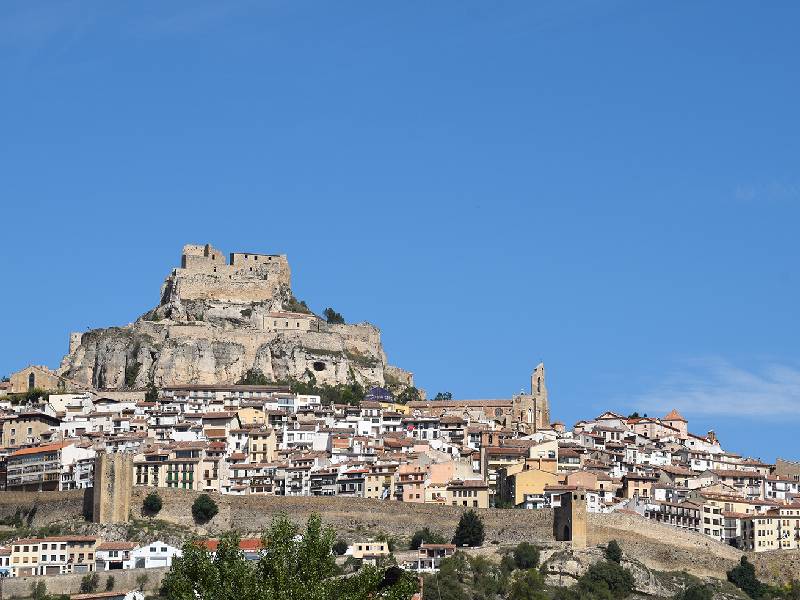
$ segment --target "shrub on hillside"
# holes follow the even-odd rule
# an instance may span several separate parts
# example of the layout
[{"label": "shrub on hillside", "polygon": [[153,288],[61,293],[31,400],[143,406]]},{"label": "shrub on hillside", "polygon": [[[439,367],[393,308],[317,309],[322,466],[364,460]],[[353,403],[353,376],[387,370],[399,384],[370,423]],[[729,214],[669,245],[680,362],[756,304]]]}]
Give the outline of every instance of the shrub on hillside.
[{"label": "shrub on hillside", "polygon": [[513,553],[514,562],[517,568],[522,569],[531,569],[537,567],[539,562],[539,549],[535,546],[527,542],[522,542],[514,548]]},{"label": "shrub on hillside", "polygon": [[616,540],[611,540],[608,544],[605,550],[605,556],[607,560],[619,563],[621,562],[623,553],[619,545]]},{"label": "shrub on hillside", "polygon": [[86,574],[81,580],[80,587],[80,593],[84,594],[88,594],[93,593],[97,590],[99,583],[99,575],[96,573]]},{"label": "shrub on hillside", "polygon": [[749,562],[746,556],[742,556],[739,565],[727,572],[727,577],[729,581],[744,591],[749,596],[754,599],[762,596],[764,589],[764,584],[758,580],[755,574],[755,568],[753,564]]},{"label": "shrub on hillside", "polygon": [[676,596],[676,600],[713,600],[713,592],[710,586],[702,584],[693,584],[688,587],[681,593]]},{"label": "shrub on hillside", "polygon": [[218,512],[218,507],[215,501],[207,494],[201,494],[194,502],[192,506],[192,514],[194,519],[199,523],[205,523],[211,520]]},{"label": "shrub on hillside", "polygon": [[432,531],[427,527],[416,531],[410,539],[409,548],[412,550],[418,550],[422,543],[434,543],[432,544],[446,543],[446,539],[442,536]]},{"label": "shrub on hillside", "polygon": [[148,494],[143,502],[143,508],[145,513],[149,515],[154,515],[158,513],[162,508],[163,504],[162,500],[159,494],[155,491]]}]

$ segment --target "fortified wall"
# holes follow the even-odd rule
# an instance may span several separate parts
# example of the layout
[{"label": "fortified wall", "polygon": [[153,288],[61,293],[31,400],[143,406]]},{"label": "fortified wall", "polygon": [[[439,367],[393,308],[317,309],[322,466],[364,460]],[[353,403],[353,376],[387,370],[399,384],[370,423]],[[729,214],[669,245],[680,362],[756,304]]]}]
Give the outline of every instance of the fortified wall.
[{"label": "fortified wall", "polygon": [[[267,527],[275,515],[285,513],[298,523],[303,523],[313,513],[321,514],[325,523],[335,528],[338,536],[350,540],[382,532],[408,539],[415,531],[425,526],[449,537],[455,529],[463,509],[459,507],[393,502],[354,498],[243,496],[226,496],[212,494],[219,507],[219,513],[203,530],[210,535],[217,535],[231,528],[238,528],[241,533],[257,535]],[[697,533],[677,529],[666,524],[650,522],[644,528],[641,516],[622,513],[598,514],[588,513],[586,525],[588,546],[604,544],[613,539],[618,541],[626,555],[636,558],[650,568],[665,571],[684,570],[695,575],[721,577],[737,563],[742,554],[739,550]],[[479,509],[485,525],[487,547],[527,542],[549,545],[553,543],[553,510]],[[11,517],[20,509],[23,519],[32,511],[31,522],[32,527],[83,519],[84,491],[77,490],[63,493],[6,492],[0,495],[0,517]],[[783,551],[751,555],[760,579],[773,583],[783,582],[800,567],[800,551]],[[199,493],[185,490],[158,489],[164,504],[158,518],[176,524],[194,528],[190,507]],[[139,519],[143,500],[152,488],[134,487],[131,499],[131,513]]]}]

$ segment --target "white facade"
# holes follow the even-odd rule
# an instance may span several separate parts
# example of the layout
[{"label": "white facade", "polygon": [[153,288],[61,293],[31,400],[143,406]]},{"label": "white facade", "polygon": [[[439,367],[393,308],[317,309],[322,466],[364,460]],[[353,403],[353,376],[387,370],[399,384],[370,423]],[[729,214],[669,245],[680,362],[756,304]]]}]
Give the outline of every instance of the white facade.
[{"label": "white facade", "polygon": [[147,568],[170,567],[174,558],[181,556],[182,552],[179,548],[173,547],[162,541],[155,541],[147,545],[135,549],[130,553],[130,557],[125,566],[126,569],[140,568]]}]

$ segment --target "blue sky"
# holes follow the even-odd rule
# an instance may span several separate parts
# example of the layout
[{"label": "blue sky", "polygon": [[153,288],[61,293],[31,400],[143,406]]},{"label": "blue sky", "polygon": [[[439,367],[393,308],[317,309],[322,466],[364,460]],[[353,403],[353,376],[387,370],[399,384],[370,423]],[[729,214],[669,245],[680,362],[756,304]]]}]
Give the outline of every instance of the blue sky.
[{"label": "blue sky", "polygon": [[331,304],[351,321],[369,320],[380,326],[390,361],[409,369],[430,393],[449,389],[456,397],[505,397],[527,386],[530,371],[540,359],[547,365],[554,417],[570,423],[608,409],[662,414],[675,405],[698,433],[714,428],[727,448],[771,460],[778,456],[800,458],[795,433],[800,423],[798,224],[800,220],[800,95],[797,3],[645,2],[176,2],[121,5],[100,1],[4,2],[0,8],[0,199],[2,203],[0,325],[0,370],[6,374],[33,362],[57,366],[68,345],[68,331],[130,322],[158,302],[159,287],[186,242],[211,243],[223,249],[289,254],[296,294],[318,311]]}]

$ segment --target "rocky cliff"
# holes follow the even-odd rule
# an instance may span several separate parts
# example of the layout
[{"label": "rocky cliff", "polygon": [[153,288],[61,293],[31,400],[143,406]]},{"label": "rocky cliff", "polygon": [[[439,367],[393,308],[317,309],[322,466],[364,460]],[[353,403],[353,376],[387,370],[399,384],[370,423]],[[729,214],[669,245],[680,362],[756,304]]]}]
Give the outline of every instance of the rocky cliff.
[{"label": "rocky cliff", "polygon": [[168,274],[161,291],[161,303],[129,325],[95,330],[71,335],[70,352],[63,359],[59,374],[74,381],[100,389],[142,388],[151,381],[158,385],[235,383],[248,369],[257,368],[272,380],[313,378],[319,383],[335,384],[357,382],[363,385],[395,385],[400,388],[414,384],[411,373],[389,365],[382,347],[379,329],[370,324],[330,324],[312,313],[292,296],[286,256],[234,253],[227,259],[214,246],[184,246],[181,266]]}]

